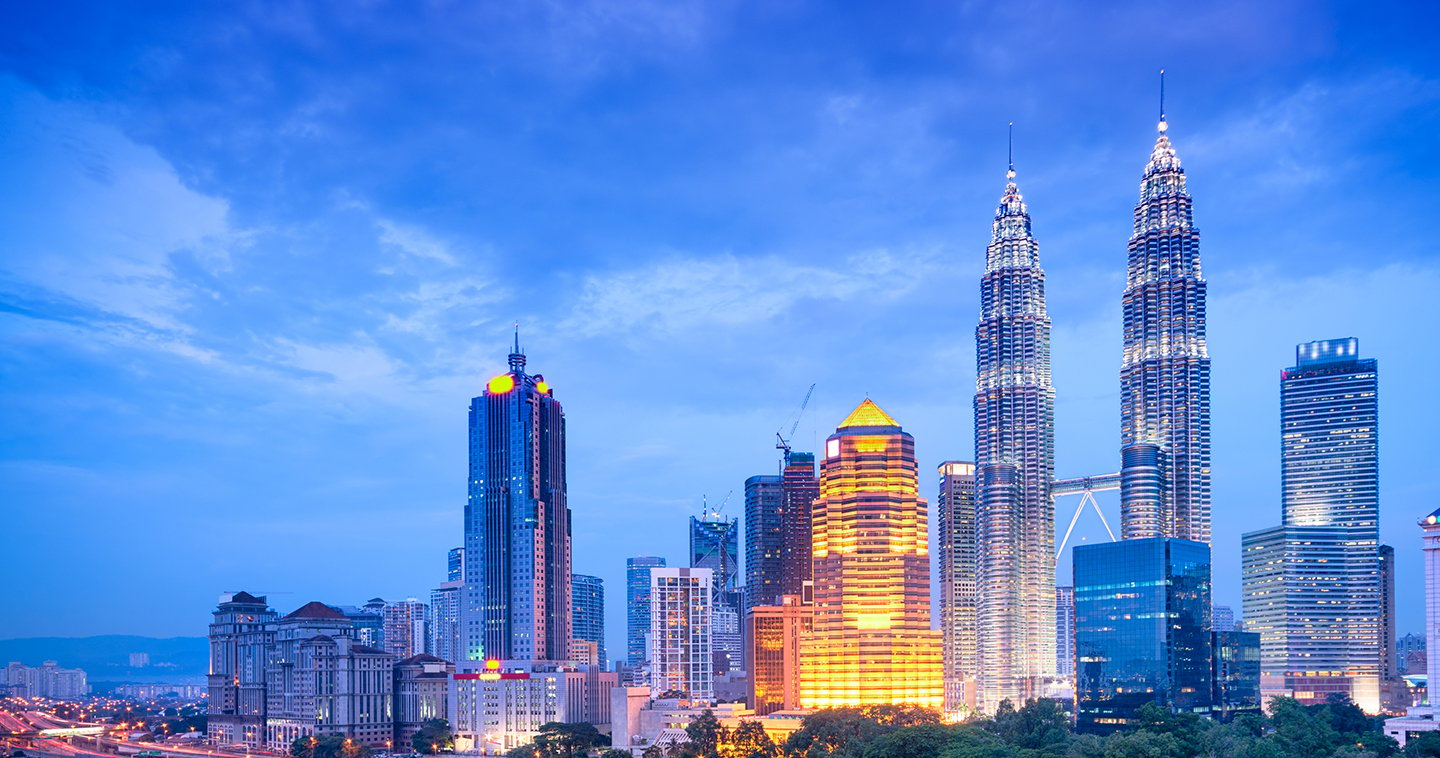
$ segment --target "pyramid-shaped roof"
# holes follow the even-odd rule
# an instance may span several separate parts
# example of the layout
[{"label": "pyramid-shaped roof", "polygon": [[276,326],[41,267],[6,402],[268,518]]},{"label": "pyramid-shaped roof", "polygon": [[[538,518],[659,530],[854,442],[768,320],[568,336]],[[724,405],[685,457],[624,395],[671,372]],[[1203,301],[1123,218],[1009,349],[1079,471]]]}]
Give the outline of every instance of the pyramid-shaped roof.
[{"label": "pyramid-shaped roof", "polygon": [[314,619],[326,619],[347,620],[344,615],[331,607],[317,601],[312,601],[283,617],[289,619],[305,618]]},{"label": "pyramid-shaped roof", "polygon": [[867,397],[839,426],[839,428],[856,427],[900,427],[898,423]]}]

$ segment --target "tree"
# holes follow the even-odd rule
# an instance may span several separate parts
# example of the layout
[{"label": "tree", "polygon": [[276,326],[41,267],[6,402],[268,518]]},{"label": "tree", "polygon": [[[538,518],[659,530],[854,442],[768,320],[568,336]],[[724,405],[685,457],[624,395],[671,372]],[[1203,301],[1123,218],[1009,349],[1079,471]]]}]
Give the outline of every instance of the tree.
[{"label": "tree", "polygon": [[702,714],[692,719],[685,729],[694,752],[703,758],[716,758],[718,746],[728,735],[718,719],[710,709],[706,709]]},{"label": "tree", "polygon": [[315,737],[301,737],[291,742],[290,751],[291,758],[367,758],[370,754],[369,748],[355,740],[339,735],[326,735]]},{"label": "tree", "polygon": [[1172,734],[1141,730],[1119,733],[1106,737],[1104,758],[1190,758],[1199,752],[1187,750],[1176,736]]},{"label": "tree", "polygon": [[443,750],[452,750],[454,746],[454,737],[447,719],[426,719],[411,740],[412,747],[416,752],[424,754],[433,754]]},{"label": "tree", "polygon": [[1047,699],[1031,699],[1018,711],[1007,701],[1002,701],[994,717],[987,725],[988,730],[1011,746],[1057,753],[1064,752],[1071,735],[1070,718],[1055,700]]},{"label": "tree", "polygon": [[541,725],[533,743],[539,756],[573,758],[578,752],[586,753],[593,748],[609,744],[592,724],[581,722],[574,723],[548,722]]},{"label": "tree", "polygon": [[615,748],[611,748],[604,751],[600,754],[599,758],[632,758],[632,754],[628,751]]},{"label": "tree", "polygon": [[1440,758],[1440,731],[1428,731],[1408,740],[1403,751],[1406,758]]},{"label": "tree", "polygon": [[720,753],[727,758],[773,758],[777,753],[777,747],[758,721],[751,719],[745,719],[740,722],[736,729],[729,733],[728,738],[721,747]]},{"label": "tree", "polygon": [[923,724],[903,728],[879,736],[863,745],[859,755],[863,758],[913,758],[917,756],[936,756],[954,740],[960,727],[934,724]]},{"label": "tree", "polygon": [[534,744],[529,744],[516,747],[506,752],[507,758],[536,758],[539,754]]}]

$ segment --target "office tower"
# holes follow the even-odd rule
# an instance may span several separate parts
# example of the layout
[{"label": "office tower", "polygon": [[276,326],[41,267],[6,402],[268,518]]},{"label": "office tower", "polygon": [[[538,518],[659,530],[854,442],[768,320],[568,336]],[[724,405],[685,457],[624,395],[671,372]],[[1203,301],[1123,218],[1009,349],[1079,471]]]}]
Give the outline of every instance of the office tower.
[{"label": "office tower", "polygon": [[652,697],[659,698],[670,696],[702,702],[713,700],[713,667],[711,632],[714,591],[712,583],[715,572],[708,568],[652,568],[651,573],[650,605],[649,680]]},{"label": "office tower", "polygon": [[1398,677],[1396,618],[1395,571],[1395,552],[1393,546],[1381,544],[1378,551],[1380,594],[1380,646],[1381,660],[1380,669],[1382,680],[1387,682]]},{"label": "office tower", "polygon": [[665,558],[642,556],[627,559],[626,607],[627,629],[626,664],[632,675],[631,683],[637,683],[642,680],[633,678],[648,661],[648,638],[650,631],[651,569],[666,567]]},{"label": "office tower", "polygon": [[1215,605],[1212,609],[1212,620],[1211,627],[1212,631],[1221,632],[1236,631],[1236,626],[1233,609],[1228,606]]},{"label": "office tower", "polygon": [[464,561],[465,551],[463,547],[449,549],[447,556],[447,581],[463,581],[464,571]]},{"label": "office tower", "polygon": [[513,352],[508,357],[510,371],[490,379],[482,395],[472,400],[469,417],[469,496],[465,513],[465,592],[463,612],[464,653],[468,659],[561,660],[568,658],[571,633],[571,563],[570,512],[566,499],[565,416],[552,388],[541,375],[526,373],[526,357],[520,350],[517,336]]},{"label": "office tower", "polygon": [[1056,642],[1057,650],[1056,671],[1059,676],[1073,679],[1075,672],[1075,605],[1074,588],[1070,586],[1056,586]]},{"label": "office tower", "polygon": [[868,398],[848,416],[826,442],[820,477],[820,495],[812,507],[814,596],[813,633],[801,642],[801,702],[804,709],[901,703],[940,709],[944,701],[940,633],[931,629],[928,540],[926,502],[918,496],[918,473],[912,436]]},{"label": "office tower", "polygon": [[605,605],[603,581],[599,577],[574,574],[572,580],[573,626],[572,639],[594,642],[596,646],[597,665],[605,665],[607,661],[605,645],[604,603]]},{"label": "office tower", "polygon": [[778,604],[754,606],[748,613],[745,632],[746,656],[750,663],[750,690],[747,704],[759,717],[780,710],[795,710],[800,708],[800,670],[801,640],[812,631],[813,605],[804,602],[801,595],[780,596]]},{"label": "office tower", "polygon": [[1212,691],[1212,659],[1208,618],[1211,606],[1209,545],[1201,542],[1161,537],[1152,537],[1076,546],[1073,552],[1077,663],[1076,668],[1077,730],[1104,733],[1132,724],[1139,707],[1153,702],[1176,711],[1203,712],[1209,708]]},{"label": "office tower", "polygon": [[449,719],[447,698],[451,679],[455,671],[455,664],[430,654],[418,654],[395,663],[393,668],[394,688],[394,745],[407,752],[413,748],[412,739],[421,729],[425,721],[432,719]]},{"label": "office tower", "polygon": [[1198,230],[1193,226],[1192,203],[1181,164],[1167,134],[1168,126],[1162,111],[1156,143],[1144,171],[1128,252],[1127,284],[1123,296],[1123,353],[1121,373],[1121,531],[1124,539],[1169,536],[1209,543],[1211,530],[1210,362],[1206,340],[1206,285],[1201,268]]},{"label": "office tower", "polygon": [[690,567],[695,568],[710,568],[714,577],[712,604],[724,625],[722,634],[714,635],[723,628],[712,625],[712,645],[714,650],[724,655],[728,664],[721,664],[725,668],[744,668],[739,621],[744,605],[743,593],[738,585],[739,563],[739,519],[726,519],[717,512],[705,512],[700,519],[691,516],[689,526]]},{"label": "office tower", "polygon": [[976,605],[977,601],[975,523],[975,466],[971,462],[947,461],[939,465],[939,484],[937,504],[937,528],[942,656],[944,671],[945,711],[953,715],[975,706],[974,684],[976,672]]},{"label": "office tower", "polygon": [[819,480],[816,474],[814,453],[786,450],[782,473],[784,512],[782,518],[782,554],[780,591],[782,595],[803,595],[812,577],[811,559],[812,543],[811,523],[812,503],[819,495]]},{"label": "office tower", "polygon": [[1382,657],[1382,607],[1378,529],[1378,421],[1376,361],[1359,357],[1358,340],[1351,338],[1306,343],[1297,346],[1296,364],[1281,374],[1281,440],[1282,524],[1242,536],[1243,613],[1247,630],[1262,634],[1262,692],[1296,697],[1301,702],[1323,702],[1332,694],[1346,694],[1368,713],[1379,712]]},{"label": "office tower", "polygon": [[974,408],[976,465],[977,705],[989,713],[1005,698],[1017,703],[1039,696],[1038,684],[1055,669],[1054,510],[1050,488],[1054,472],[1054,396],[1050,368],[1050,321],[1046,312],[1045,281],[1027,207],[1016,185],[1013,162],[1007,172],[1007,185],[996,212],[981,285],[981,314],[976,330],[977,375]]},{"label": "office tower", "polygon": [[1242,712],[1259,713],[1261,708],[1260,681],[1260,635],[1256,633],[1218,629],[1211,632],[1212,664],[1212,716],[1227,721]]},{"label": "office tower", "polygon": [[429,654],[452,664],[462,657],[460,643],[462,597],[464,585],[463,581],[456,580],[444,582],[431,591],[427,614],[428,650]]},{"label": "office tower", "polygon": [[[1434,647],[1440,650],[1440,508],[1419,521],[1422,533],[1422,549],[1424,554],[1425,648]],[[1425,705],[1408,709],[1405,716],[1386,720],[1384,727],[1385,734],[1395,739],[1403,749],[1407,740],[1425,732],[1440,730],[1440,692],[1440,688],[1432,684],[1427,689],[1427,701]],[[1440,682],[1440,655],[1428,657],[1426,672],[1428,683]]]},{"label": "office tower", "polygon": [[263,744],[266,712],[266,676],[267,654],[273,635],[269,627],[277,615],[268,605],[266,597],[243,592],[222,594],[209,627],[210,658],[209,663],[207,736],[220,743],[239,744],[257,747]]},{"label": "office tower", "polygon": [[384,610],[384,649],[399,659],[403,659],[426,652],[428,637],[426,622],[428,611],[427,605],[414,598],[409,598],[405,600],[388,603]]},{"label": "office tower", "polygon": [[745,590],[747,607],[773,604],[781,594],[781,579],[784,551],[784,536],[783,525],[785,513],[783,481],[781,475],[757,475],[745,479]]},{"label": "office tower", "polygon": [[320,602],[311,602],[273,623],[274,635],[266,667],[267,711],[265,721],[265,747],[278,751],[288,750],[294,739],[341,734],[369,747],[385,747],[393,738],[393,668],[396,658],[389,653],[360,644],[354,637],[354,628],[342,613]]}]

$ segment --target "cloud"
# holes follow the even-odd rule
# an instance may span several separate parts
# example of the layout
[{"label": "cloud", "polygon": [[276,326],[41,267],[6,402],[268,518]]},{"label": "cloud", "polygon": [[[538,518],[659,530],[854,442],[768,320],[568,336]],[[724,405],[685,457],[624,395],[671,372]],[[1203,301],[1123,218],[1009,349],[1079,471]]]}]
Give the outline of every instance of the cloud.
[{"label": "cloud", "polygon": [[862,296],[889,302],[913,290],[938,263],[938,256],[925,250],[899,254],[881,249],[852,254],[827,267],[799,263],[782,256],[740,257],[730,253],[707,258],[675,258],[644,268],[587,277],[576,307],[560,327],[591,335],[646,331],[669,335],[709,326],[738,326],[768,320],[808,300],[848,301]]},{"label": "cloud", "polygon": [[375,224],[380,230],[379,242],[383,245],[390,246],[409,256],[433,261],[449,266],[457,265],[457,261],[449,246],[418,227],[405,225],[386,219],[378,219]]}]

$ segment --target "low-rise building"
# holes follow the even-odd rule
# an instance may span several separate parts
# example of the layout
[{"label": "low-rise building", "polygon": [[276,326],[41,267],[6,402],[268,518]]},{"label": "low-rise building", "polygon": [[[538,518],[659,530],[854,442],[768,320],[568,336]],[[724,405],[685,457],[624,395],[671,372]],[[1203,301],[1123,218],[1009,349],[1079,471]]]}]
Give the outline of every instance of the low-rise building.
[{"label": "low-rise building", "polygon": [[394,665],[395,743],[401,750],[408,750],[412,740],[425,721],[433,719],[448,719],[448,691],[456,666],[440,658],[426,654],[419,654],[398,662]]},{"label": "low-rise building", "polygon": [[603,671],[597,666],[547,661],[492,661],[462,662],[453,675],[448,708],[457,751],[497,756],[532,742],[543,724],[550,722],[583,722],[604,726],[611,721],[609,693],[617,684],[616,673]]}]

